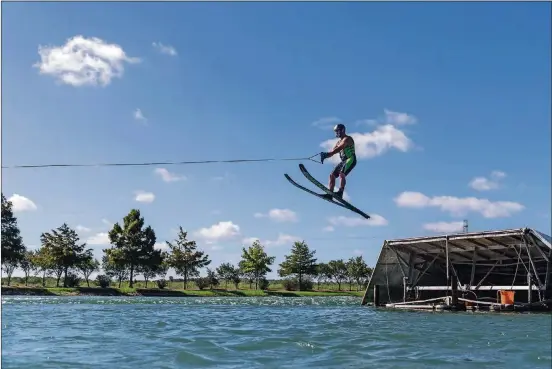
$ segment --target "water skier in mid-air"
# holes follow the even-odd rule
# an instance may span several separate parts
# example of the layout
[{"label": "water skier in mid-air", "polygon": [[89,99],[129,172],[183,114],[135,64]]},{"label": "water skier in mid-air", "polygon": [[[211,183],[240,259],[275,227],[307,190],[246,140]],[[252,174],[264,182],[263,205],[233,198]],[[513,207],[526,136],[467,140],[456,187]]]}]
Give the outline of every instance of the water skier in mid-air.
[{"label": "water skier in mid-air", "polygon": [[[346,177],[352,170],[356,164],[355,144],[353,138],[347,135],[344,124],[337,124],[333,129],[338,140],[334,147],[330,152],[320,152],[321,162],[337,153],[340,154],[341,161],[334,169],[330,175],[329,186],[327,187],[314,178],[307,170],[305,166],[300,162],[299,169],[306,178],[320,189],[324,191],[324,194],[317,193],[297,183],[286,172],[284,176],[293,185],[310,194],[323,199],[336,205],[354,212],[369,220],[370,216],[346,201],[342,198],[344,193],[346,182]],[[338,176],[340,179],[340,186],[338,191],[334,193],[335,181]]]},{"label": "water skier in mid-air", "polygon": [[[328,187],[330,191],[334,193],[335,196],[341,199],[345,189],[346,181],[346,177],[352,170],[356,164],[355,144],[353,138],[346,134],[346,130],[344,124],[337,124],[334,128],[335,135],[339,139],[332,150],[328,152],[321,152],[320,155],[322,164],[325,159],[329,158],[338,153],[339,153],[341,160],[330,174]],[[340,178],[340,186],[338,191],[334,192],[336,176]],[[331,194],[324,194],[323,196],[331,198]]]}]

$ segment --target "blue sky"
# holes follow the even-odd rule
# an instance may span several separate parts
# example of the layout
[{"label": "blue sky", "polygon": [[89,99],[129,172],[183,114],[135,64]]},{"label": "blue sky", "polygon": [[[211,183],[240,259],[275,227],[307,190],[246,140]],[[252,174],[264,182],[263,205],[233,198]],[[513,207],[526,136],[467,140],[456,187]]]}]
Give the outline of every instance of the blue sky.
[{"label": "blue sky", "polygon": [[[214,267],[224,261],[238,262],[243,242],[258,237],[279,264],[295,239],[304,239],[323,261],[362,254],[373,266],[384,239],[453,232],[464,218],[469,220],[470,231],[530,226],[550,235],[550,120],[550,3],[95,3],[3,3],[2,86],[2,165],[67,163],[134,162],[303,157],[319,152],[334,135],[329,127],[339,119],[355,137],[359,162],[349,178],[346,191],[353,204],[375,218],[367,223],[354,214],[298,190],[285,180],[284,173],[307,185],[295,162],[164,166],[177,180],[165,182],[157,167],[3,169],[2,192],[13,199],[25,244],[37,248],[40,234],[67,222],[94,248],[99,258],[109,224],[121,220],[131,208],[139,208],[161,242],[173,239],[179,225],[212,257]],[[325,184],[333,164],[305,163],[313,175]]]}]

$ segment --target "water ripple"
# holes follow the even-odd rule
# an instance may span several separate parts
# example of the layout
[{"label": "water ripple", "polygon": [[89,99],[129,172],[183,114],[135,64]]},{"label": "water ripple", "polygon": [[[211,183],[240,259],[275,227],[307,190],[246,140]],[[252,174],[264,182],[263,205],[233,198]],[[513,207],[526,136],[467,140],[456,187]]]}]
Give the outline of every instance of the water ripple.
[{"label": "water ripple", "polygon": [[352,297],[204,297],[170,298],[148,297],[43,297],[9,296],[2,299],[2,367],[7,368],[144,368],[307,368],[434,368],[550,368],[552,364],[550,352],[551,330],[551,316],[540,314],[485,314],[421,313],[386,311],[359,306],[360,299]]}]

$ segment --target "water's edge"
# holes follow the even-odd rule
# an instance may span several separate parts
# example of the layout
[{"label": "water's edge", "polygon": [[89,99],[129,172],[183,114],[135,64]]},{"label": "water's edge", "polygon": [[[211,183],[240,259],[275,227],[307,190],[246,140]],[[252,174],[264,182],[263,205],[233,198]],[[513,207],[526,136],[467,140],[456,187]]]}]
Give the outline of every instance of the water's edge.
[{"label": "water's edge", "polygon": [[362,297],[365,293],[361,291],[296,291],[274,290],[227,290],[223,289],[201,290],[182,290],[147,288],[126,289],[91,287],[65,288],[20,287],[2,286],[1,291],[2,295],[11,296],[113,296],[139,296],[162,297],[266,297],[272,296],[283,297]]}]

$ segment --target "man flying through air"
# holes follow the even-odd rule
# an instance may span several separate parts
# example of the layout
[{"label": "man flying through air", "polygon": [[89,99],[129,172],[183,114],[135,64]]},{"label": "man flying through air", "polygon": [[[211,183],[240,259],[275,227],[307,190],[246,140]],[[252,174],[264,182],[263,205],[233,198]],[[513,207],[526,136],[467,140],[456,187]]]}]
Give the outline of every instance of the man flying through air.
[{"label": "man flying through air", "polygon": [[[370,216],[342,199],[344,193],[346,182],[346,177],[356,165],[355,143],[351,136],[346,135],[344,124],[337,124],[333,129],[338,140],[333,149],[329,152],[320,152],[321,162],[337,153],[340,154],[341,161],[334,169],[330,175],[329,186],[325,186],[317,180],[310,174],[302,163],[299,164],[299,168],[304,176],[313,184],[325,192],[322,194],[312,191],[296,182],[286,173],[284,175],[289,182],[300,189],[317,197],[321,198],[341,207],[352,211],[369,220]],[[336,176],[340,176],[340,187],[338,191],[334,192]],[[340,200],[341,201],[335,201],[334,197]]]},{"label": "man flying through air", "polygon": [[[335,194],[335,196],[341,199],[344,192],[346,181],[346,177],[352,170],[356,164],[355,144],[353,138],[350,136],[346,135],[345,126],[342,124],[337,124],[334,128],[335,135],[339,139],[331,152],[321,152],[320,154],[322,163],[326,159],[331,157],[337,153],[340,155],[341,161],[334,169],[330,175],[328,189]],[[338,191],[334,192],[335,182],[337,175],[340,179],[340,187]],[[330,194],[325,194],[322,196],[332,198]]]}]

